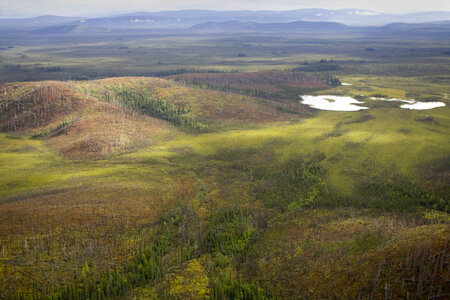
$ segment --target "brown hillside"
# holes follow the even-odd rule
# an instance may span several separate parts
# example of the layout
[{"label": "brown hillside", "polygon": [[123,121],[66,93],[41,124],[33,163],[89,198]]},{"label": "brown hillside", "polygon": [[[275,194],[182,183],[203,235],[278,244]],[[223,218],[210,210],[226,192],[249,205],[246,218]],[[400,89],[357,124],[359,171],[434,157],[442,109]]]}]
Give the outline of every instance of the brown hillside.
[{"label": "brown hillside", "polygon": [[96,158],[129,150],[150,144],[156,139],[166,137],[174,128],[165,121],[128,110],[116,104],[104,102],[105,93],[117,93],[123,89],[147,91],[158,98],[166,100],[179,108],[183,107],[188,111],[187,115],[195,119],[208,120],[225,124],[253,124],[294,120],[312,114],[308,108],[296,102],[277,101],[228,92],[189,87],[184,84],[161,78],[125,77],[79,82],[62,82],[52,81],[0,84],[0,131],[9,132],[25,132],[36,138],[44,138],[51,148],[71,158]]},{"label": "brown hillside", "polygon": [[168,134],[170,126],[167,122],[126,110],[118,106],[102,102],[95,98],[84,95],[71,88],[70,84],[58,82],[41,82],[37,83],[13,83],[0,86],[0,131],[26,132],[36,137],[45,137],[48,144],[52,148],[65,155],[72,158],[95,158],[107,155],[118,153],[149,144],[156,139]]},{"label": "brown hillside", "polygon": [[135,112],[127,111],[120,107],[105,103],[97,102],[91,104],[70,126],[50,136],[48,143],[55,149],[67,156],[75,158],[93,158],[122,152],[151,144],[157,138],[161,138],[170,133],[170,125],[165,121],[150,117],[141,115]]},{"label": "brown hillside", "polygon": [[90,101],[83,98],[72,90],[68,85],[60,82],[47,81],[36,83],[13,83],[0,85],[0,130],[5,131],[14,131],[42,127],[61,120],[69,115],[86,108]]},{"label": "brown hillside", "polygon": [[309,108],[296,102],[277,101],[244,95],[236,93],[190,87],[174,81],[158,78],[130,77],[124,77],[122,78],[113,78],[77,83],[77,88],[82,92],[100,98],[109,90],[132,89],[145,89],[150,91],[150,93],[173,104],[179,108],[183,107],[188,109],[190,116],[197,118],[223,122],[242,123],[246,124],[251,123],[260,123],[286,121],[302,117],[311,116],[311,112]]}]

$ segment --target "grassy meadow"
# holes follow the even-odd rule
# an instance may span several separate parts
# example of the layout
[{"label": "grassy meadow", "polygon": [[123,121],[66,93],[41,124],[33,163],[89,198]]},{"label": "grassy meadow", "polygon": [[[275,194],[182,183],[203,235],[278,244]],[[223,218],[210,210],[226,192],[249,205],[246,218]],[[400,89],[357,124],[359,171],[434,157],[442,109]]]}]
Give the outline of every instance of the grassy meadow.
[{"label": "grassy meadow", "polygon": [[[0,299],[406,299],[443,298],[449,291],[449,169],[450,133],[448,55],[442,54],[450,45],[441,41],[404,40],[393,45],[391,40],[301,39],[297,37],[235,36],[129,37],[112,35],[99,44],[93,37],[76,36],[70,40],[16,41],[16,47],[1,52],[2,82],[29,81],[33,82],[2,85],[0,137]],[[330,85],[325,81],[313,94],[361,96],[369,110],[354,112],[318,111],[299,104],[298,94],[263,97],[254,90],[230,90],[217,86],[193,84],[171,77],[179,73],[212,72],[290,71],[321,79],[331,75],[350,85]],[[444,102],[447,106],[428,110],[400,109],[401,103],[369,99],[376,96]],[[22,120],[34,120],[35,116],[45,116],[34,126],[23,124]],[[44,99],[61,106],[52,110]],[[35,82],[41,80],[64,80],[60,82]]]}]

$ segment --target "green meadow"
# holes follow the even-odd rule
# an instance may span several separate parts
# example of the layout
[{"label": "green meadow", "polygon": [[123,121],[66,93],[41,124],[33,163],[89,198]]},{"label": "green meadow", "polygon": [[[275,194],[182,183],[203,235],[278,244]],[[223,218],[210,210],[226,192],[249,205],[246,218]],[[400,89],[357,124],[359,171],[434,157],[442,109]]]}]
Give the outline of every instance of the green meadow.
[{"label": "green meadow", "polygon": [[[314,117],[295,122],[270,125],[261,125],[254,128],[207,134],[193,135],[181,132],[171,140],[140,149],[134,152],[107,159],[88,161],[66,160],[47,148],[44,141],[21,136],[3,134],[1,144],[1,163],[4,169],[2,181],[4,187],[2,191],[4,197],[33,191],[54,186],[72,188],[86,184],[101,184],[113,183],[130,175],[137,177],[154,172],[164,172],[177,167],[170,163],[175,159],[181,164],[181,170],[195,167],[184,164],[182,157],[187,156],[186,164],[192,160],[205,160],[223,151],[263,151],[272,143],[275,160],[280,163],[298,155],[306,158],[319,159],[327,171],[326,180],[328,185],[343,195],[351,195],[361,179],[377,179],[393,180],[399,175],[418,184],[434,184],[432,178],[424,178],[420,176],[430,163],[440,159],[444,162],[448,152],[448,130],[450,122],[446,108],[421,111],[408,110],[395,107],[377,108],[368,111],[354,112],[318,112]],[[147,161],[156,165],[151,168],[136,168]],[[429,117],[432,121],[422,120]]]}]

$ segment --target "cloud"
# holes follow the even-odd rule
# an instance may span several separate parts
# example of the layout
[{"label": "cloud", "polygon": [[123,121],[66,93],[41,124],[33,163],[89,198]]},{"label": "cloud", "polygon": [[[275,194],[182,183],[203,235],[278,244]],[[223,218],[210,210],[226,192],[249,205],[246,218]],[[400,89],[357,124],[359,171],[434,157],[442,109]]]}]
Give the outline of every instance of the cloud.
[{"label": "cloud", "polygon": [[358,10],[354,12],[356,13],[354,14],[359,15],[363,15],[368,16],[375,15],[379,15],[379,13],[371,11],[360,11]]}]

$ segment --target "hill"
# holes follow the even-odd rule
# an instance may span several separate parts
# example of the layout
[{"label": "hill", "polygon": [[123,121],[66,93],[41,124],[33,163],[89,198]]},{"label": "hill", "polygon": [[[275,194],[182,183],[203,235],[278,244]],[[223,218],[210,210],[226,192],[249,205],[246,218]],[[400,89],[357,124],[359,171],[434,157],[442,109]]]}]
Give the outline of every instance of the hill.
[{"label": "hill", "polygon": [[26,29],[34,28],[50,26],[58,25],[62,24],[81,20],[81,18],[73,17],[66,17],[49,15],[40,16],[31,18],[0,18],[0,27],[5,28],[28,28]]},{"label": "hill", "polygon": [[[0,131],[27,132],[35,137],[45,138],[47,142],[52,148],[69,157],[76,158],[96,158],[126,151],[151,144],[154,139],[158,139],[177,131],[168,122],[184,130],[218,130],[239,124],[252,124],[283,121],[310,115],[309,110],[300,104],[291,104],[220,91],[210,91],[187,87],[167,80],[154,78],[133,78],[129,77],[80,82],[71,82],[67,83],[51,81],[28,83],[12,83],[1,85],[0,105],[3,109],[0,115]],[[155,110],[149,111],[140,109],[131,102],[142,97],[153,102],[145,102],[147,106],[156,103],[166,109],[173,109],[174,115],[162,114]],[[125,98],[129,94],[133,98]]]},{"label": "hill", "polygon": [[296,32],[301,31],[326,31],[326,32],[343,30],[348,29],[348,26],[339,23],[331,22],[317,22],[301,21],[285,23],[259,23],[251,22],[229,21],[224,22],[211,22],[195,25],[189,28],[193,30],[214,31],[265,31],[272,32],[281,31],[285,32],[294,31]]},{"label": "hill", "polygon": [[105,28],[87,26],[83,25],[59,25],[61,26],[57,26],[45,27],[33,30],[29,33],[36,34],[84,34],[101,33],[105,33],[110,32],[110,30]]},{"label": "hill", "polygon": [[45,138],[48,144],[57,151],[71,158],[96,158],[126,151],[141,146],[148,145],[156,138],[160,138],[171,131],[169,124],[163,121],[134,113],[118,106],[102,102],[95,98],[80,94],[73,89],[69,84],[60,82],[38,82],[34,83],[13,83],[0,86],[1,91],[0,104],[3,109],[0,118],[0,130],[12,132],[26,132],[36,138]]},{"label": "hill", "polygon": [[171,77],[167,79],[157,78],[148,78],[128,77],[126,78],[117,78],[89,81],[85,82],[80,85],[80,89],[85,92],[100,98],[108,97],[109,94],[120,94],[120,90],[148,91],[152,95],[164,100],[178,108],[185,109],[186,115],[195,119],[222,123],[223,124],[258,124],[297,119],[301,117],[307,117],[311,115],[311,111],[304,106],[297,103],[291,103],[238,94],[233,92],[225,91],[213,91],[197,87],[193,87],[173,81]]}]

